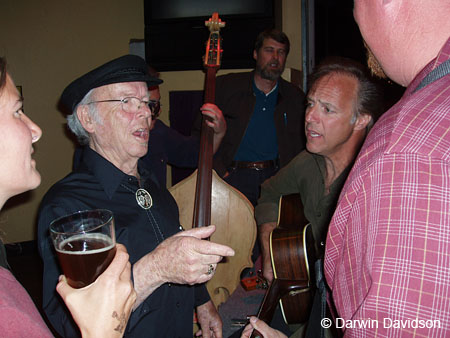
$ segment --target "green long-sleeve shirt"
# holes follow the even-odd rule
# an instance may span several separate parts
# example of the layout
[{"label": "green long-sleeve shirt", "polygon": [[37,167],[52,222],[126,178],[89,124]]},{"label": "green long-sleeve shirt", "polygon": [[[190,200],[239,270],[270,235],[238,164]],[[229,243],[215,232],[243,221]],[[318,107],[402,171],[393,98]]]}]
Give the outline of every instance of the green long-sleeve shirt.
[{"label": "green long-sleeve shirt", "polygon": [[334,212],[340,192],[350,169],[350,164],[332,184],[329,193],[325,195],[325,183],[324,179],[326,171],[325,162],[323,156],[304,151],[299,154],[288,164],[283,168],[274,176],[265,181],[261,186],[261,196],[255,209],[255,214],[257,225],[270,222],[274,222],[278,221],[279,200],[281,196],[295,193],[299,193],[304,207],[305,216],[311,224],[313,233],[316,243],[316,247],[321,247],[325,241],[329,223]]}]

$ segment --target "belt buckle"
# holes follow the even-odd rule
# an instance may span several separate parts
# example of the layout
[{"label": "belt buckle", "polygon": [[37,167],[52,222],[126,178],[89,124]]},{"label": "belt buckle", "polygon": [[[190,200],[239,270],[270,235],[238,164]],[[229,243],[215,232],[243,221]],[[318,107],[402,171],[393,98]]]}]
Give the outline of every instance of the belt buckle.
[{"label": "belt buckle", "polygon": [[253,163],[252,164],[251,169],[253,169],[257,171],[260,171],[264,169],[265,168],[263,168],[259,166],[257,165],[259,164]]}]

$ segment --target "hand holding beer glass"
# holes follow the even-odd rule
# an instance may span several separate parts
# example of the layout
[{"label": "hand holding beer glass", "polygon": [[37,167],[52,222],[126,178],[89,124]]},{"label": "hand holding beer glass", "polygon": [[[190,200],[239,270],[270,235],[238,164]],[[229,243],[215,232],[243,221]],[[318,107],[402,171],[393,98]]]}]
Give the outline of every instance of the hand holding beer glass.
[{"label": "hand holding beer glass", "polygon": [[75,288],[81,288],[93,283],[100,274],[104,272],[111,262],[115,255],[116,250],[116,246],[113,215],[111,211],[103,209],[81,211],[56,219],[50,225],[50,232],[57,254],[61,267],[69,285]]}]

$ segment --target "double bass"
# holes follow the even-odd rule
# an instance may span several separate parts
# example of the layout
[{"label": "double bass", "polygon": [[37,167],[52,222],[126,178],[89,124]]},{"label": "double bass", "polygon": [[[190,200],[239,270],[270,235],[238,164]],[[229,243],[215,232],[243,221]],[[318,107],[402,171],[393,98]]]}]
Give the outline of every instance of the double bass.
[{"label": "double bass", "polygon": [[[216,307],[227,300],[239,284],[241,271],[247,267],[252,267],[251,254],[256,238],[257,233],[253,206],[244,195],[223,181],[212,168],[213,146],[213,129],[206,124],[206,118],[204,115],[202,125],[198,169],[190,176],[169,189],[178,204],[180,213],[180,223],[187,227],[190,223],[194,227],[206,226],[213,223],[217,229],[210,239],[214,242],[226,245],[234,249],[235,255],[218,264],[213,278],[206,285],[212,300]],[[209,27],[210,33],[206,48],[204,60],[204,66],[206,74],[204,96],[205,103],[214,103],[215,97],[215,75],[221,64],[222,42],[219,31],[226,24],[219,19],[217,12],[204,24]]]}]

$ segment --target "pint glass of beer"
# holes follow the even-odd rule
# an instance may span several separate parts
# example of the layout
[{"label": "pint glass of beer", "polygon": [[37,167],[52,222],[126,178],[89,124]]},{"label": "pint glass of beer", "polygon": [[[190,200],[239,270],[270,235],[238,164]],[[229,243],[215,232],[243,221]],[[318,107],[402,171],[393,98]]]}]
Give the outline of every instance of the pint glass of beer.
[{"label": "pint glass of beer", "polygon": [[82,288],[94,282],[99,275],[107,268],[115,255],[116,246],[113,215],[111,211],[103,209],[80,211],[54,220],[50,225],[50,232],[62,270],[66,278],[69,285],[75,288]]}]

